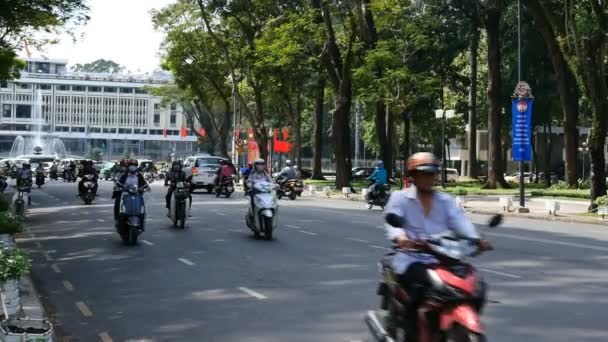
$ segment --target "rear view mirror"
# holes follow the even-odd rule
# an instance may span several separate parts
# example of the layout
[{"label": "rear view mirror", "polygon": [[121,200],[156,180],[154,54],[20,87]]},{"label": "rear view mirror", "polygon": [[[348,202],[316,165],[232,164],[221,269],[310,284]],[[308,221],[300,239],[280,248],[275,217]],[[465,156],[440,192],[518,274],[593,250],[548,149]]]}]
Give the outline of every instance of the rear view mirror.
[{"label": "rear view mirror", "polygon": [[503,215],[499,214],[495,215],[489,220],[488,226],[492,228],[495,227],[499,226],[502,223],[503,219]]}]

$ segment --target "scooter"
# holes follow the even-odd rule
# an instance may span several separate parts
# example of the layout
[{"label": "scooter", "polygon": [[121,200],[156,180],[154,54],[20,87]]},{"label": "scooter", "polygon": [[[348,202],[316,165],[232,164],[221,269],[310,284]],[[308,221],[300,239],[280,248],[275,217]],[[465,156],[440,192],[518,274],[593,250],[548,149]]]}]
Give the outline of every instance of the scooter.
[{"label": "scooter", "polygon": [[87,174],[83,176],[84,180],[83,185],[84,191],[81,195],[83,200],[85,204],[90,205],[93,201],[94,200],[96,195],[95,192],[95,187],[96,183],[94,179],[94,175],[92,174]]},{"label": "scooter", "polygon": [[122,191],[117,231],[121,237],[124,244],[127,245],[136,245],[138,237],[145,229],[145,205],[143,195],[144,191],[149,191],[149,187],[147,185],[143,188],[139,188],[135,185],[129,185]]},{"label": "scooter", "polygon": [[220,185],[216,187],[215,191],[216,193],[216,197],[220,197],[220,195],[224,194],[226,198],[229,198],[234,191],[234,177],[230,176],[232,177],[224,177]]},{"label": "scooter", "polygon": [[390,187],[388,184],[384,184],[377,192],[367,190],[369,191],[365,195],[365,199],[367,203],[367,208],[371,210],[375,206],[379,206],[383,210],[389,200],[390,194]]},{"label": "scooter", "polygon": [[74,182],[76,181],[76,177],[75,172],[71,171],[72,170],[68,170],[64,172],[64,181],[67,182]]},{"label": "scooter", "polygon": [[[379,265],[383,276],[377,292],[381,299],[381,311],[369,311],[365,317],[365,322],[376,341],[409,341],[432,342],[436,341],[473,342],[485,341],[484,330],[479,317],[486,294],[486,286],[475,268],[465,261],[467,257],[478,255],[480,251],[475,240],[455,236],[450,233],[431,236],[421,243],[421,249],[408,251],[434,256],[438,261],[436,265],[429,266],[428,277],[431,282],[431,287],[417,311],[417,335],[414,339],[405,337],[406,315],[406,307],[411,304],[407,293],[397,281],[398,275],[394,273],[391,265],[395,252],[388,253]],[[490,227],[498,226],[502,221],[502,215],[495,215],[489,223]]]},{"label": "scooter", "polygon": [[57,170],[51,170],[49,174],[49,178],[52,180],[58,180],[58,174]]},{"label": "scooter", "polygon": [[144,174],[144,179],[145,179],[147,183],[152,184],[156,178],[154,173],[150,171],[146,171]]},{"label": "scooter", "polygon": [[252,206],[250,206],[246,219],[247,226],[253,231],[255,237],[259,238],[262,234],[266,240],[272,240],[273,236],[273,233],[277,226],[278,204],[276,196],[273,192],[273,184],[269,182],[258,182],[253,184],[252,190]]},{"label": "scooter", "polygon": [[189,214],[190,209],[187,204],[187,200],[189,196],[188,192],[185,186],[184,182],[177,182],[175,190],[173,191],[170,203],[170,219],[172,220],[174,227],[185,228],[185,223]]},{"label": "scooter", "polygon": [[292,179],[287,181],[280,185],[277,191],[277,196],[280,200],[284,196],[288,197],[292,200],[294,200],[301,195],[304,189],[304,185],[302,181],[298,179]]},{"label": "scooter", "polygon": [[35,178],[36,180],[36,184],[38,188],[41,188],[42,184],[43,186],[45,182],[45,177],[44,172],[38,171],[37,170]]},{"label": "scooter", "polygon": [[21,179],[21,183],[18,187],[12,199],[12,204],[13,210],[15,215],[25,218],[27,211],[28,207],[31,203],[31,198],[29,197],[29,193],[31,190],[32,184],[31,175],[20,175]]}]

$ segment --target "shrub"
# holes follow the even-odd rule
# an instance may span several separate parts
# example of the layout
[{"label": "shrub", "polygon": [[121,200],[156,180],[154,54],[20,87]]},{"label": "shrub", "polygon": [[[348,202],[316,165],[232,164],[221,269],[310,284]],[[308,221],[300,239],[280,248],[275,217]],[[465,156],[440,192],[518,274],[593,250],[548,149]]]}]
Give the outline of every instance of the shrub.
[{"label": "shrub", "polygon": [[590,189],[590,181],[587,179],[583,180],[579,180],[578,185],[580,190],[581,189]]},{"label": "shrub", "polygon": [[605,196],[601,196],[595,199],[594,204],[598,205],[599,206],[608,206],[608,195],[603,195]]},{"label": "shrub", "polygon": [[18,216],[14,215],[11,211],[5,211],[0,213],[0,234],[14,234],[22,231],[23,225],[22,219]]},{"label": "shrub", "polygon": [[560,181],[556,184],[553,185],[548,189],[553,190],[567,190],[568,188],[568,187],[567,183],[563,181]]},{"label": "shrub", "polygon": [[20,276],[30,271],[31,267],[31,259],[28,253],[22,249],[14,248],[5,248],[0,250],[0,281],[4,281],[12,279],[19,279]]},{"label": "shrub", "polygon": [[7,211],[9,210],[10,206],[10,201],[6,195],[4,194],[0,194],[0,212]]},{"label": "shrub", "polygon": [[592,198],[589,191],[573,190],[574,189],[566,190],[558,190],[550,188],[545,190],[534,190],[530,192],[532,196],[537,197],[560,197],[571,198],[588,199]]},{"label": "shrub", "polygon": [[465,188],[461,187],[456,187],[456,189],[454,189],[453,194],[457,196],[466,196],[468,192],[467,191]]}]

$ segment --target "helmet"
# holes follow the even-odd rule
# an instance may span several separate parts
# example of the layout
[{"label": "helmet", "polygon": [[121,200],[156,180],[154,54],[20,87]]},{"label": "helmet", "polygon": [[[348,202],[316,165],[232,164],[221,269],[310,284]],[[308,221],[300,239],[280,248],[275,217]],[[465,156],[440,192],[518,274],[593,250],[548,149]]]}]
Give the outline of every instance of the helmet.
[{"label": "helmet", "polygon": [[256,171],[264,171],[266,164],[264,160],[262,159],[256,159],[254,162],[254,167]]},{"label": "helmet", "polygon": [[408,160],[408,172],[412,173],[416,171],[420,172],[431,173],[438,173],[440,168],[439,163],[436,157],[432,153],[426,152],[419,152],[410,156]]},{"label": "helmet", "polygon": [[126,161],[126,165],[130,166],[131,165],[138,166],[138,161],[135,159],[129,159]]},{"label": "helmet", "polygon": [[380,161],[376,161],[376,167],[380,168],[384,168],[384,164],[383,161],[379,160]]},{"label": "helmet", "polygon": [[120,159],[119,165],[122,166],[127,166],[128,159],[122,159],[121,161]]},{"label": "helmet", "polygon": [[292,161],[288,159],[288,160],[285,161],[286,166],[292,166]]}]

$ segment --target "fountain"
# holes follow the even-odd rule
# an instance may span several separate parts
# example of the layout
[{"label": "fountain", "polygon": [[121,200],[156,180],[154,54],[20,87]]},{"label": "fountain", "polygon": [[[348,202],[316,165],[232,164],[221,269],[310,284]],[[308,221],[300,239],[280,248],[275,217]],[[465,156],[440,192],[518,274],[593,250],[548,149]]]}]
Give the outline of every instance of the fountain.
[{"label": "fountain", "polygon": [[43,137],[43,127],[46,122],[43,116],[42,105],[43,107],[41,91],[36,90],[31,113],[31,130],[32,134],[24,137],[20,135],[15,138],[10,151],[9,158],[16,158],[20,156],[30,154],[43,155],[53,155],[60,159],[67,158],[68,154],[63,141],[58,138],[50,136]]}]

